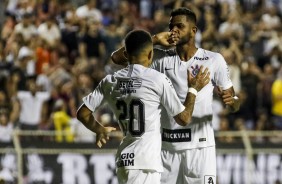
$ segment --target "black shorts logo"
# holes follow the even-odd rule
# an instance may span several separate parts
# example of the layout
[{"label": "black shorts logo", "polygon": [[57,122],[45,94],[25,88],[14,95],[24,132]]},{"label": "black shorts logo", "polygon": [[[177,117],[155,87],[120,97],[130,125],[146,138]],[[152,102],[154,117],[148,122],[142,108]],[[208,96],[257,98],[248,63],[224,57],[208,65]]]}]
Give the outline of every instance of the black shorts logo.
[{"label": "black shorts logo", "polygon": [[163,129],[162,136],[162,141],[171,142],[190,142],[191,140],[191,129],[179,129],[173,130],[167,129]]}]

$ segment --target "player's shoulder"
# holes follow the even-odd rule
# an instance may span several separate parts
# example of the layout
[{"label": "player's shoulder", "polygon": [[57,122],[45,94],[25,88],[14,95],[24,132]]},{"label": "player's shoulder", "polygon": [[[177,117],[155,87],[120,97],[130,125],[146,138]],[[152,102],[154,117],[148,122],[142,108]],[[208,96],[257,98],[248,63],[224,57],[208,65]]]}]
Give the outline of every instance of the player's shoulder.
[{"label": "player's shoulder", "polygon": [[145,74],[144,72],[144,77],[145,77],[150,80],[150,81],[154,83],[154,86],[164,86],[162,85],[166,82],[167,78],[166,80],[167,76],[166,75],[152,68],[147,68]]},{"label": "player's shoulder", "polygon": [[147,68],[146,70],[149,75],[154,78],[164,78],[165,76],[166,75],[152,68]]},{"label": "player's shoulder", "polygon": [[100,82],[100,86],[101,85],[104,86],[102,85],[107,85],[114,82],[116,79],[116,75],[114,74],[110,74],[106,75]]},{"label": "player's shoulder", "polygon": [[221,53],[214,51],[208,50],[201,48],[200,48],[202,53],[203,53],[204,58],[203,56],[203,58],[207,60],[210,59],[208,60],[219,61],[225,60],[224,59]]}]

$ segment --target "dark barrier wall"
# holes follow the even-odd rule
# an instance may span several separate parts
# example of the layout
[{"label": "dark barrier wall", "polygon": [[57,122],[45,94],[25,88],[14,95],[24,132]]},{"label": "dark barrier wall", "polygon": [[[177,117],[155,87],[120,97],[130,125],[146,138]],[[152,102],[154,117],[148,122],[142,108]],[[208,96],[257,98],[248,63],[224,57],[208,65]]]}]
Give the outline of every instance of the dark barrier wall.
[{"label": "dark barrier wall", "polygon": [[[31,183],[62,184],[117,184],[117,181],[115,173],[115,157],[114,153],[98,153],[87,155],[79,153],[69,153],[51,154],[36,154],[38,153],[28,154],[23,156],[24,176],[24,181]],[[264,184],[273,184],[278,180],[282,181],[282,154],[271,154],[261,153],[253,155],[253,161],[249,161],[247,156],[243,153],[222,154],[218,151],[217,158],[217,162],[218,184],[243,184],[247,183]],[[17,183],[16,178],[16,155],[7,153],[0,155],[0,177],[11,183]],[[68,147],[74,150],[77,148],[82,149],[90,146],[87,144],[69,144]],[[51,144],[53,148],[60,147],[55,144]],[[239,145],[234,145],[232,149],[239,147]],[[224,148],[222,147],[217,149],[219,151]],[[256,146],[262,146],[264,145],[258,144]],[[231,150],[232,144],[229,144]],[[67,144],[63,146],[67,148]]]}]

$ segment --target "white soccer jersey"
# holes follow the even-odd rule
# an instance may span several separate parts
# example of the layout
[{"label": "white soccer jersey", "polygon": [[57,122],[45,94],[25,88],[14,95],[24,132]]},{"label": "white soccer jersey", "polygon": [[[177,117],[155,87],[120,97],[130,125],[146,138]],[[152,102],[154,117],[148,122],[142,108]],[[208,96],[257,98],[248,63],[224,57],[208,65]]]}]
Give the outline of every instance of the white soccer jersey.
[{"label": "white soccer jersey", "polygon": [[120,145],[117,152],[116,161],[117,167],[124,167],[127,169],[147,169],[154,170],[161,173],[163,169],[160,155],[161,149],[161,141],[160,118],[162,107],[165,107],[169,115],[174,116],[182,112],[185,108],[180,101],[169,79],[164,75],[150,68],[135,64],[136,65],[130,65],[126,68],[120,70],[113,75],[109,75],[104,78],[93,92],[87,96],[83,98],[84,103],[93,113],[103,102],[107,102],[110,106],[118,119],[121,128],[125,134],[125,136]]},{"label": "white soccer jersey", "polygon": [[196,98],[194,109],[192,116],[192,123],[184,127],[179,125],[171,118],[165,114],[162,114],[161,122],[163,126],[162,135],[163,144],[163,149],[174,150],[180,150],[198,148],[206,147],[215,145],[214,136],[214,132],[212,126],[212,106],[213,90],[215,85],[220,87],[224,90],[232,87],[232,83],[230,79],[228,66],[221,54],[209,51],[199,48],[193,57],[188,62],[181,61],[178,55],[173,51],[166,51],[155,49],[155,59],[151,67],[165,74],[171,81],[182,103],[184,103],[188,89],[187,82],[187,69],[191,72],[194,77],[197,74],[201,65],[208,68],[210,73],[210,81],[198,94]]}]

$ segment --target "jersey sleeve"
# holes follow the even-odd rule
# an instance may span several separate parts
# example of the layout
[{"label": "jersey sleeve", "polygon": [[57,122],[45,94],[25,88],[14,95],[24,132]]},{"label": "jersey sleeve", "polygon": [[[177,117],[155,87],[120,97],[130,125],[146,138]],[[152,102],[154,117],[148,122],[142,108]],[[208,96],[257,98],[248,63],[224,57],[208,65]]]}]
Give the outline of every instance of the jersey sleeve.
[{"label": "jersey sleeve", "polygon": [[167,113],[171,115],[172,116],[174,116],[184,111],[185,107],[181,102],[178,97],[170,79],[165,76],[164,75],[163,82],[163,86],[162,90],[161,101],[162,105],[166,108]]},{"label": "jersey sleeve", "polygon": [[165,51],[157,48],[154,48],[154,53],[153,58],[152,62],[153,61],[150,66],[150,68],[154,69],[160,72],[161,70],[160,59],[164,57],[165,55]]},{"label": "jersey sleeve", "polygon": [[103,79],[99,84],[94,90],[94,91],[86,96],[82,99],[84,104],[93,112],[95,112],[96,109],[102,105],[105,99],[105,95],[103,93],[103,88],[105,81],[105,79]]},{"label": "jersey sleeve", "polygon": [[217,86],[221,87],[224,90],[228,89],[233,86],[232,82],[230,78],[230,73],[229,68],[225,60],[222,55],[218,53],[215,58],[216,66],[216,68],[214,76],[214,80]]}]

